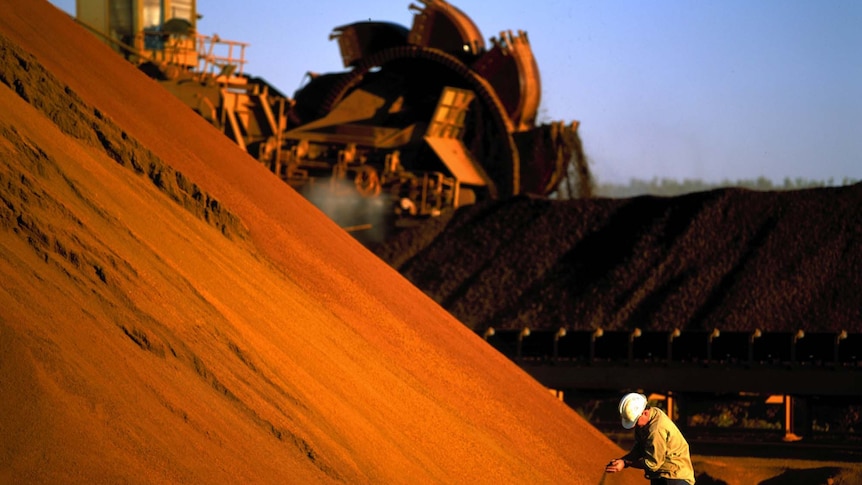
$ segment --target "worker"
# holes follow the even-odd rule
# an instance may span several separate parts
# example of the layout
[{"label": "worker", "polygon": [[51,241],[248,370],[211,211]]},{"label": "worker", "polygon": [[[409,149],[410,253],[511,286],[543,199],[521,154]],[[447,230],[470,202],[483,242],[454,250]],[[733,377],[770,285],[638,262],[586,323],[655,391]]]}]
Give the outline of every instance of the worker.
[{"label": "worker", "polygon": [[645,395],[638,393],[628,393],[619,402],[619,411],[624,429],[634,429],[635,444],[629,453],[622,457],[610,461],[605,468],[605,473],[615,473],[630,467],[644,470],[645,478],[649,479],[651,485],[693,485],[695,481],[688,443],[672,420],[660,409],[649,406]]}]

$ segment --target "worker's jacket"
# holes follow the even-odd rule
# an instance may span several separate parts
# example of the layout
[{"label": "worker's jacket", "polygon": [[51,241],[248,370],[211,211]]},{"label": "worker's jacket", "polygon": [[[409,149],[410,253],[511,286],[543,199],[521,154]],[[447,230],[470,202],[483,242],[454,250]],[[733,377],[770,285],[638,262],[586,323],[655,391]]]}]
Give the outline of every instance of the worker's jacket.
[{"label": "worker's jacket", "polygon": [[644,426],[635,426],[635,445],[625,459],[635,461],[642,459],[646,478],[667,478],[682,479],[693,485],[695,482],[694,473],[690,457],[689,445],[673,421],[660,409],[651,406],[649,422]]}]

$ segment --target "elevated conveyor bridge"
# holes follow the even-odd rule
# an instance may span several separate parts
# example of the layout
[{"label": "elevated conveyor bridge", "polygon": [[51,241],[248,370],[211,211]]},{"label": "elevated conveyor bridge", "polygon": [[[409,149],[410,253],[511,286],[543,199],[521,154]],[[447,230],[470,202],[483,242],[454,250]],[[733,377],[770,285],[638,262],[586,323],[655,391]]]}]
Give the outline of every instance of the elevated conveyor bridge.
[{"label": "elevated conveyor bridge", "polygon": [[643,331],[567,331],[563,329],[539,330],[522,329],[516,330],[487,330],[482,333],[487,342],[508,357],[624,448],[630,445],[630,432],[623,433],[615,407],[621,394],[630,391],[642,392],[670,415],[701,454],[737,454],[751,456],[857,461],[862,458],[862,424],[858,418],[862,405],[862,333],[801,332]]},{"label": "elevated conveyor bridge", "polygon": [[592,389],[617,390],[645,388],[660,391],[724,393],[733,392],[829,396],[862,396],[862,334],[842,332],[834,333],[777,332],[665,331],[566,331],[562,329],[540,330],[521,329],[484,332],[485,339],[499,351],[512,359],[545,386],[556,389]]}]

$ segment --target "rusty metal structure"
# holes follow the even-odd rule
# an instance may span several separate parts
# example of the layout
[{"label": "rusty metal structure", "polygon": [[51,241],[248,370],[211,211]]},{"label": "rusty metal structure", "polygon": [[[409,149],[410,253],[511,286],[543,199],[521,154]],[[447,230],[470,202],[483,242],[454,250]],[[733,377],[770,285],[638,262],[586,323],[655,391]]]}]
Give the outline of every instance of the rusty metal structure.
[{"label": "rusty metal structure", "polygon": [[345,71],[309,75],[306,83],[289,98],[263,80],[245,73],[246,44],[198,34],[196,0],[77,0],[77,20],[142,69],[345,228],[383,227],[386,233],[426,217],[483,200],[523,194],[546,196],[554,191],[567,174],[574,156],[582,156],[577,122],[537,124],[541,93],[539,70],[526,33],[505,31],[486,42],[475,23],[459,9],[443,0],[422,0],[422,6],[409,5],[414,15],[411,28],[389,22],[365,21],[336,27],[329,37],[338,43]]}]

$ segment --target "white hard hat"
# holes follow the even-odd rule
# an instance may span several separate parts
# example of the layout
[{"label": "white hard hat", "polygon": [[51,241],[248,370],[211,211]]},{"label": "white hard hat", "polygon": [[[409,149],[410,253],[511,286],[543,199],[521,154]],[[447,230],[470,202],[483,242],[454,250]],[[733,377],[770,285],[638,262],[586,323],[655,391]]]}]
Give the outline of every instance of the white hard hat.
[{"label": "white hard hat", "polygon": [[619,405],[619,410],[622,422],[622,426],[626,429],[630,429],[634,427],[637,421],[647,406],[647,398],[643,394],[637,393],[629,393],[622,398]]}]

